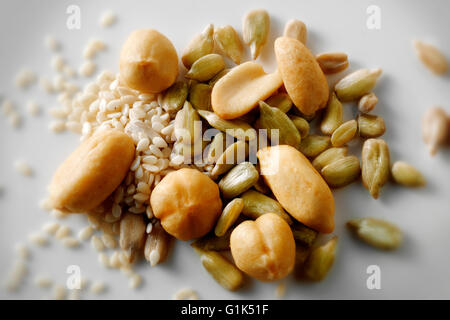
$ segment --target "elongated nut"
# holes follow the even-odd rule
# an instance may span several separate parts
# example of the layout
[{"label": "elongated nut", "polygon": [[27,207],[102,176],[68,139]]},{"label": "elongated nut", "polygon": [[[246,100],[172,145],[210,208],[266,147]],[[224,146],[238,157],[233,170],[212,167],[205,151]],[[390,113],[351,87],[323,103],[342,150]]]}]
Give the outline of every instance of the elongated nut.
[{"label": "elongated nut", "polygon": [[340,159],[345,157],[347,155],[348,149],[347,147],[334,147],[329,149],[328,149],[323,152],[316,157],[313,161],[312,164],[316,170],[320,172],[324,167],[333,162]]},{"label": "elongated nut", "polygon": [[381,187],[388,181],[389,175],[390,158],[388,146],[384,140],[380,139],[369,139],[364,142],[361,156],[362,178],[363,185],[368,189],[373,198],[377,199],[379,195]]},{"label": "elongated nut", "polygon": [[262,66],[254,62],[245,62],[235,67],[225,75],[214,85],[212,93],[212,106],[215,113],[223,119],[234,119],[242,116],[250,112],[253,108],[257,106],[259,101],[263,101],[268,98],[282,86],[283,81],[278,70],[270,74],[266,74]]},{"label": "elongated nut", "polygon": [[295,223],[295,224],[291,226],[292,232],[295,240],[297,244],[300,244],[305,247],[309,247],[312,246],[318,235],[318,232],[300,223]]},{"label": "elongated nut", "polygon": [[202,83],[194,83],[196,84],[192,84],[189,90],[189,100],[194,108],[198,110],[205,110],[210,111],[212,110],[211,103],[211,96],[212,88],[210,85]]},{"label": "elongated nut", "polygon": [[173,238],[164,230],[159,222],[153,224],[151,233],[147,235],[147,238],[145,243],[144,252],[145,259],[153,266],[161,263],[165,261],[168,255]]},{"label": "elongated nut", "polygon": [[361,172],[359,159],[355,156],[348,156],[334,161],[322,168],[321,173],[327,183],[332,187],[336,188],[345,186],[355,181],[359,177]]},{"label": "elongated nut", "polygon": [[290,19],[286,24],[284,29],[283,36],[293,38],[299,41],[305,45],[306,45],[307,39],[307,30],[306,26],[302,21],[295,19]]},{"label": "elongated nut", "polygon": [[428,147],[430,155],[434,156],[437,152],[440,146],[444,144],[448,134],[450,134],[450,126],[446,123],[448,122],[446,112],[440,107],[432,107],[426,111],[422,119],[422,137],[425,143]]},{"label": "elongated nut", "polygon": [[224,235],[231,225],[233,225],[236,220],[239,216],[244,206],[244,202],[241,198],[237,198],[228,203],[222,212],[221,216],[220,216],[215,228],[214,232],[217,237],[220,237]]},{"label": "elongated nut", "polygon": [[343,110],[341,102],[336,97],[335,93],[331,93],[325,112],[324,116],[320,125],[320,128],[323,134],[330,135],[343,123]]},{"label": "elongated nut", "polygon": [[227,56],[236,64],[240,64],[242,60],[243,52],[243,47],[240,39],[238,34],[232,26],[228,25],[223,27],[217,28],[214,33],[214,38],[219,47],[223,52]]},{"label": "elongated nut", "polygon": [[213,78],[217,74],[225,68],[225,62],[222,56],[218,54],[212,53],[202,57],[195,61],[186,75],[187,78],[196,80],[202,82],[207,81]]},{"label": "elongated nut", "polygon": [[186,145],[192,145],[201,138],[202,131],[201,130],[201,122],[200,117],[198,113],[192,106],[188,101],[186,101],[182,110],[177,113],[174,124],[174,132],[177,140],[182,142]]},{"label": "elongated nut", "polygon": [[187,69],[190,69],[194,62],[200,58],[204,56],[213,52],[214,48],[214,40],[213,36],[214,32],[214,26],[210,23],[203,32],[195,36],[189,43],[182,56],[182,61],[184,65]]},{"label": "elongated nut", "polygon": [[340,147],[344,145],[355,137],[356,134],[358,129],[358,124],[356,120],[351,120],[344,123],[337,128],[333,133],[331,137],[331,142],[334,147]]},{"label": "elongated nut", "polygon": [[225,149],[225,150],[218,158],[214,167],[211,172],[212,179],[219,177],[218,176],[227,172],[237,164],[243,162],[246,158],[248,154],[249,150],[248,144],[243,141],[237,141]]},{"label": "elongated nut", "polygon": [[314,168],[306,157],[300,152],[294,148],[286,145],[279,145],[258,150],[257,155],[259,160],[261,172],[266,182],[279,202],[290,215],[307,226],[322,233],[331,233],[334,229],[334,199],[329,187],[318,172]]},{"label": "elongated nut", "polygon": [[220,253],[212,251],[208,251],[198,248],[194,247],[195,251],[199,254],[203,266],[212,277],[223,287],[228,290],[233,291],[237,289],[243,285],[244,281],[244,277],[241,271],[237,268],[224,257]]},{"label": "elongated nut", "polygon": [[359,135],[364,138],[375,138],[379,137],[383,135],[385,131],[385,123],[383,118],[379,116],[366,114],[360,114],[357,119],[358,123],[358,127]]},{"label": "elongated nut", "polygon": [[318,155],[330,147],[330,136],[311,135],[306,136],[301,142],[299,150],[307,157],[312,158],[316,157]]},{"label": "elongated nut", "polygon": [[254,190],[249,190],[241,195],[241,199],[243,200],[244,204],[242,211],[242,214],[253,219],[256,219],[265,214],[270,213],[276,214],[286,221],[290,225],[293,223],[291,218],[285,211],[279,202],[261,193]]},{"label": "elongated nut", "polygon": [[281,279],[288,275],[293,269],[295,261],[295,241],[291,230],[288,224],[278,216],[274,214],[269,213],[260,217],[254,221],[250,220],[244,221],[235,228],[231,234],[230,245],[232,255],[237,267],[246,273],[262,281],[272,281]]},{"label": "elongated nut", "polygon": [[256,131],[247,123],[243,121],[239,120],[225,120],[221,118],[215,113],[204,110],[199,110],[198,112],[211,126],[232,136],[240,140],[246,140],[250,141],[256,138]]},{"label": "elongated nut", "polygon": [[230,249],[230,238],[232,231],[232,229],[228,229],[223,236],[218,237],[214,235],[208,235],[202,238],[195,241],[192,245],[194,247],[199,248],[204,250],[219,251],[225,251]]},{"label": "elongated nut", "polygon": [[360,112],[364,113],[368,113],[374,109],[378,102],[378,100],[377,96],[373,93],[369,93],[361,97],[361,98],[358,103],[358,108]]},{"label": "elongated nut", "polygon": [[218,132],[214,137],[211,143],[210,143],[206,159],[207,163],[211,164],[215,164],[218,158],[222,155],[226,148],[226,137],[225,133],[222,132]]},{"label": "elongated nut", "polygon": [[314,56],[300,41],[286,37],[281,37],[276,39],[274,47],[279,70],[287,92],[295,105],[301,112],[307,115],[311,115],[320,109],[324,108],[327,103],[329,95],[329,90],[327,80]]},{"label": "elongated nut", "polygon": [[187,98],[188,94],[188,85],[184,82],[180,81],[175,83],[169,88],[165,91],[160,102],[161,107],[167,112],[172,113],[176,112],[182,108]]},{"label": "elongated nut", "polygon": [[141,250],[144,246],[146,231],[146,224],[142,215],[139,215],[131,213],[127,213],[122,216],[120,223],[120,233],[119,242],[121,249],[125,251],[127,255],[130,262],[135,261],[137,257],[141,254]]},{"label": "elongated nut", "polygon": [[310,253],[305,263],[303,271],[305,276],[310,280],[315,281],[320,281],[324,279],[333,265],[335,259],[337,248],[338,239],[335,235],[331,240],[320,246],[313,248]]},{"label": "elongated nut", "polygon": [[426,185],[426,181],[422,174],[414,167],[406,162],[402,161],[397,161],[392,165],[391,172],[393,179],[398,183],[405,186],[412,187],[418,187]]},{"label": "elongated nut", "polygon": [[58,168],[55,172],[49,187],[49,200],[51,207],[62,211],[73,212],[88,212],[101,204],[118,187],[125,177],[133,161],[135,153],[135,146],[133,141],[126,133],[115,130],[104,130],[96,133],[81,144]]},{"label": "elongated nut", "polygon": [[398,248],[402,244],[403,236],[401,230],[396,226],[384,220],[372,218],[361,218],[359,219],[354,219],[347,222],[347,226],[351,232],[361,240],[369,244],[370,245],[383,250],[393,250]]},{"label": "elongated nut", "polygon": [[361,69],[350,74],[345,77],[338,82],[335,87],[335,91],[339,100],[343,102],[347,102],[356,100],[360,98],[371,91],[375,87],[376,83],[382,72],[383,71],[379,68],[375,69]]},{"label": "elongated nut", "polygon": [[294,116],[290,116],[290,118],[298,130],[300,134],[301,138],[305,138],[309,133],[310,126],[308,122],[308,121],[301,117],[292,115]]},{"label": "elongated nut", "polygon": [[435,74],[440,75],[446,74],[449,68],[448,62],[446,58],[440,50],[434,46],[423,42],[416,39],[413,43],[416,53],[419,58],[424,65]]},{"label": "elongated nut", "polygon": [[339,52],[333,52],[329,53],[323,53],[316,56],[316,59],[320,66],[324,74],[333,74],[341,72],[348,68],[349,64],[347,54]]},{"label": "elongated nut", "polygon": [[298,130],[294,124],[288,116],[278,108],[270,107],[266,102],[260,101],[260,108],[259,129],[267,129],[267,135],[269,139],[272,137],[272,129],[278,130],[277,132],[279,140],[279,144],[286,144],[298,148],[301,141],[301,136]]},{"label": "elongated nut", "polygon": [[212,229],[220,214],[222,209],[222,202],[220,198],[219,188],[206,174],[202,173],[195,169],[186,168],[182,168],[166,175],[156,186],[151,193],[150,200],[151,207],[156,218],[160,219],[162,227],[170,234],[180,240],[186,241],[204,236]]},{"label": "elongated nut", "polygon": [[260,10],[251,11],[246,15],[243,21],[243,38],[245,43],[250,46],[252,58],[254,61],[260,54],[261,50],[266,43],[268,38],[270,27],[270,19],[269,15],[266,10]]},{"label": "elongated nut", "polygon": [[292,101],[286,93],[277,93],[266,100],[266,103],[272,107],[275,107],[281,110],[282,112],[287,113],[291,108],[293,104]]},{"label": "elongated nut", "polygon": [[259,178],[259,174],[254,165],[248,162],[242,162],[229,171],[220,181],[218,185],[220,190],[223,197],[229,199],[233,198],[241,194],[246,191],[254,185]]}]

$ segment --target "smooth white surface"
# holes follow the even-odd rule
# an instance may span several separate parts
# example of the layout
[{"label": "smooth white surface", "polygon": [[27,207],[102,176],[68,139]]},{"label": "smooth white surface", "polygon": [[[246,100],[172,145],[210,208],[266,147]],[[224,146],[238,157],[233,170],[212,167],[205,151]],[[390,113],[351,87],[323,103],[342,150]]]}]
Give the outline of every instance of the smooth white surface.
[{"label": "smooth white surface", "polygon": [[[44,45],[44,37],[50,33],[63,43],[62,55],[75,69],[81,64],[83,47],[92,36],[107,42],[108,50],[99,54],[95,60],[100,70],[107,69],[118,71],[118,57],[120,48],[127,35],[136,28],[154,28],[169,36],[180,53],[191,38],[209,23],[219,25],[231,24],[241,32],[241,19],[249,9],[266,8],[271,14],[271,36],[261,60],[269,71],[274,68],[273,41],[282,31],[285,22],[293,17],[303,20],[308,27],[308,46],[316,53],[328,51],[345,51],[349,56],[352,70],[363,67],[383,67],[384,73],[375,91],[381,101],[374,112],[386,118],[387,131],[384,136],[390,147],[392,160],[406,160],[418,167],[430,182],[425,189],[414,190],[391,185],[385,187],[379,200],[373,200],[359,183],[334,192],[336,201],[336,234],[340,238],[338,258],[326,280],[317,284],[299,283],[287,278],[287,299],[333,299],[450,298],[450,257],[448,253],[450,240],[450,185],[449,172],[450,150],[442,150],[434,159],[429,156],[421,138],[420,129],[421,116],[428,107],[439,103],[450,113],[450,78],[435,77],[419,63],[412,49],[411,39],[418,38],[435,43],[450,57],[450,43],[448,39],[450,2],[446,1],[368,1],[362,0],[330,1],[222,1],[56,1],[2,0],[0,6],[0,96],[12,99],[25,121],[19,130],[12,130],[4,116],[0,116],[0,186],[4,188],[0,200],[0,278],[4,280],[15,259],[13,247],[16,242],[26,241],[27,234],[38,229],[51,218],[38,207],[39,200],[45,196],[47,184],[55,168],[78,144],[78,137],[70,133],[57,135],[50,133],[47,127],[51,117],[45,111],[57,104],[56,97],[44,94],[36,84],[24,92],[14,87],[13,82],[15,74],[25,65],[40,75],[53,75],[50,66],[52,54]],[[66,267],[72,264],[80,265],[83,275],[91,280],[105,280],[108,284],[108,292],[99,296],[82,292],[82,298],[155,299],[170,299],[177,290],[186,287],[194,288],[202,299],[274,299],[277,283],[264,284],[254,281],[243,290],[233,294],[221,288],[203,269],[197,256],[186,243],[177,243],[168,262],[154,269],[144,262],[136,269],[144,278],[144,286],[138,290],[128,289],[128,279],[118,271],[104,269],[98,262],[97,255],[87,242],[76,250],[66,249],[54,239],[47,248],[32,248],[29,273],[21,290],[13,295],[0,288],[0,298],[25,298],[38,299],[50,296],[51,290],[36,289],[32,283],[36,275],[48,275],[58,283],[64,284],[67,278]],[[390,253],[380,252],[354,240],[345,229],[345,220],[365,216],[385,218],[399,225],[405,232],[405,244],[399,251]],[[66,29],[66,7],[71,4],[80,5],[82,15],[81,30]],[[381,30],[368,30],[366,26],[366,8],[373,3],[381,8]],[[381,268],[381,290],[368,290],[366,286],[366,268],[373,263]],[[18,158],[28,160],[36,174],[31,178],[22,177],[14,171],[13,162]],[[109,9],[118,14],[118,22],[107,30],[99,26],[100,14]],[[36,99],[44,112],[38,118],[26,115],[25,103],[30,98]],[[87,223],[82,216],[73,216],[60,223],[70,225],[75,234]],[[349,105],[346,110],[356,109]]]}]

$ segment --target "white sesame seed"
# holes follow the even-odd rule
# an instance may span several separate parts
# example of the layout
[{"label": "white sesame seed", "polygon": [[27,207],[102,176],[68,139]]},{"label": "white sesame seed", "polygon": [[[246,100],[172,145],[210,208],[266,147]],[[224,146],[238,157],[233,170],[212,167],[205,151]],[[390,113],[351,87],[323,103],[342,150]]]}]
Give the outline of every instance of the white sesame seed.
[{"label": "white sesame seed", "polygon": [[71,233],[71,229],[67,226],[60,226],[57,231],[55,235],[55,238],[58,239],[62,239],[69,236]]},{"label": "white sesame seed", "polygon": [[99,294],[103,293],[106,289],[106,284],[100,281],[97,281],[92,284],[91,289],[90,291],[95,294]]},{"label": "white sesame seed", "polygon": [[22,119],[20,115],[17,112],[13,111],[9,114],[8,120],[10,124],[13,128],[17,128],[21,125]]},{"label": "white sesame seed", "polygon": [[68,248],[75,248],[79,246],[80,244],[80,243],[76,238],[72,237],[66,237],[62,239],[62,241],[63,245]]},{"label": "white sesame seed", "polygon": [[102,236],[102,240],[106,247],[110,249],[113,249],[117,247],[117,242],[115,238],[112,235],[105,233]]},{"label": "white sesame seed", "polygon": [[120,251],[114,251],[112,255],[111,255],[109,259],[110,265],[110,267],[115,268],[119,268],[121,266],[120,255]]},{"label": "white sesame seed", "polygon": [[65,121],[61,120],[56,120],[58,121],[52,121],[49,125],[49,130],[55,133],[59,133],[63,132],[66,128],[66,126]]},{"label": "white sesame seed", "polygon": [[14,162],[14,166],[16,170],[16,171],[24,176],[31,176],[33,173],[33,171],[29,165],[25,160],[18,160]]},{"label": "white sesame seed", "polygon": [[79,231],[78,235],[78,239],[82,241],[88,240],[92,235],[94,230],[93,230],[92,226],[87,226],[85,227]]},{"label": "white sesame seed", "polygon": [[110,267],[109,258],[105,253],[99,253],[98,258],[99,263],[103,266],[103,267],[108,268]]},{"label": "white sesame seed", "polygon": [[150,263],[152,267],[156,265],[157,265],[160,260],[160,255],[158,251],[156,250],[152,250],[149,257]]},{"label": "white sesame seed", "polygon": [[54,71],[59,72],[63,72],[63,71],[65,64],[64,60],[63,59],[60,55],[56,55],[52,58],[51,62],[51,66]]},{"label": "white sesame seed", "polygon": [[67,294],[65,286],[59,284],[55,286],[53,292],[53,298],[56,300],[62,300],[66,299]]},{"label": "white sesame seed", "polygon": [[26,245],[22,243],[16,243],[15,248],[16,253],[20,259],[27,260],[30,255],[30,253],[28,247],[26,247]]},{"label": "white sesame seed", "polygon": [[189,288],[183,288],[178,291],[173,295],[173,299],[176,300],[198,300],[199,298],[197,293],[193,290]]},{"label": "white sesame seed", "polygon": [[149,219],[153,218],[154,214],[153,216],[153,212],[150,205],[148,205],[146,209],[146,214],[148,219],[149,217]]},{"label": "white sesame seed", "polygon": [[45,46],[51,51],[55,52],[59,50],[60,48],[60,44],[56,39],[56,38],[51,35],[47,35],[45,38],[44,43],[45,41]]},{"label": "white sesame seed", "polygon": [[39,275],[34,279],[34,283],[37,287],[42,288],[49,288],[52,286],[53,282],[48,276],[43,275]]},{"label": "white sesame seed", "polygon": [[14,108],[12,101],[8,99],[5,99],[2,103],[2,114],[6,116],[11,114],[13,112]]},{"label": "white sesame seed", "polygon": [[27,103],[26,107],[27,111],[30,115],[35,116],[39,115],[40,111],[40,109],[37,103],[32,100],[29,100]]},{"label": "white sesame seed", "polygon": [[105,247],[103,242],[98,236],[94,235],[91,238],[91,244],[93,248],[97,251],[103,251]]},{"label": "white sesame seed", "polygon": [[48,244],[48,238],[43,234],[36,232],[37,233],[33,233],[28,236],[28,240],[32,243],[39,246],[44,246]]},{"label": "white sesame seed", "polygon": [[100,26],[105,27],[105,28],[108,27],[112,26],[116,21],[117,18],[115,14],[110,10],[103,13],[100,18]]},{"label": "white sesame seed", "polygon": [[150,222],[149,222],[146,227],[146,233],[149,234],[151,233],[153,228],[153,224]]},{"label": "white sesame seed", "polygon": [[69,293],[68,300],[80,300],[81,298],[80,294],[80,290],[74,289],[70,290]]},{"label": "white sesame seed", "polygon": [[28,69],[23,69],[16,75],[15,80],[15,82],[16,86],[22,89],[26,89],[28,87],[36,81],[36,77],[35,73]]},{"label": "white sesame seed", "polygon": [[39,207],[42,209],[46,211],[50,211],[52,209],[51,204],[48,198],[44,198],[46,199],[42,199],[39,203]]},{"label": "white sesame seed", "polygon": [[51,212],[51,214],[54,218],[59,219],[64,219],[68,217],[68,214],[57,209],[52,209]]},{"label": "white sesame seed", "polygon": [[60,227],[60,226],[57,222],[53,222],[52,221],[45,223],[42,228],[43,231],[50,235],[55,235]]},{"label": "white sesame seed", "polygon": [[78,73],[79,71],[79,74],[85,77],[89,77],[93,75],[94,74],[96,70],[96,66],[95,63],[90,60],[88,60],[84,62],[83,63],[80,67]]},{"label": "white sesame seed", "polygon": [[142,277],[138,274],[134,274],[130,277],[129,282],[129,287],[133,289],[136,289],[141,285],[142,281]]}]

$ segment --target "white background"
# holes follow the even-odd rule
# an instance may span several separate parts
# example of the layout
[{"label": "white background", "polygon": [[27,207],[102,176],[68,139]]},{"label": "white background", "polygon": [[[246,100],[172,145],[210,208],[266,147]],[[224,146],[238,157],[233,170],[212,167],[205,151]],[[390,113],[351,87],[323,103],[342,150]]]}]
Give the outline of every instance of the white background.
[{"label": "white background", "polygon": [[[44,94],[36,84],[24,92],[13,86],[14,75],[23,67],[29,67],[40,75],[53,75],[49,64],[52,54],[42,45],[45,35],[52,34],[63,43],[62,54],[71,66],[78,67],[82,60],[80,52],[90,37],[96,37],[107,42],[108,51],[97,56],[96,61],[100,70],[107,69],[118,71],[118,56],[121,45],[131,31],[137,28],[155,28],[167,35],[181,52],[190,39],[210,22],[219,25],[231,24],[241,32],[241,19],[249,9],[266,8],[271,14],[271,38],[260,59],[269,72],[274,68],[273,39],[281,34],[285,22],[291,18],[302,19],[308,27],[308,45],[314,53],[329,51],[343,51],[348,53],[352,70],[363,67],[381,67],[385,71],[375,91],[381,101],[374,112],[386,118],[387,131],[384,136],[390,147],[392,160],[406,160],[415,165],[424,173],[429,183],[425,189],[415,190],[390,185],[384,188],[380,200],[373,200],[359,183],[334,192],[336,201],[336,234],[340,239],[337,260],[325,281],[317,284],[306,284],[287,279],[287,299],[335,299],[450,298],[450,232],[449,167],[450,153],[447,149],[431,159],[422,141],[420,131],[420,119],[425,110],[432,105],[441,105],[450,113],[449,77],[435,77],[420,64],[412,49],[411,39],[418,38],[434,43],[450,57],[450,43],[448,39],[450,2],[446,1],[367,1],[363,0],[341,1],[244,1],[240,0],[214,1],[134,1],[34,1],[2,0],[0,4],[0,96],[12,99],[25,119],[20,130],[13,130],[4,117],[0,117],[0,185],[4,188],[0,200],[0,276],[3,281],[15,259],[13,246],[51,218],[38,207],[39,200],[45,196],[47,185],[55,168],[78,144],[78,136],[70,133],[57,135],[50,133],[47,127],[51,117],[44,110],[57,105],[56,98]],[[136,269],[145,279],[143,287],[135,291],[128,289],[126,277],[119,272],[102,268],[88,242],[76,250],[63,249],[60,243],[54,241],[46,248],[33,248],[29,266],[30,272],[21,291],[12,294],[0,289],[0,298],[24,298],[39,299],[49,296],[50,292],[32,287],[32,279],[39,274],[47,274],[60,284],[65,283],[67,265],[79,264],[83,275],[92,280],[105,280],[110,288],[99,298],[140,299],[169,299],[179,288],[190,287],[198,291],[201,298],[222,299],[274,299],[277,283],[266,284],[255,281],[237,293],[230,293],[220,287],[202,268],[198,257],[186,243],[177,243],[168,262],[153,269],[143,262]],[[405,231],[405,244],[399,251],[390,253],[380,252],[356,241],[345,231],[345,222],[351,218],[365,216],[384,218],[397,224]],[[381,267],[381,290],[367,290],[366,285],[366,268],[373,263]],[[66,8],[71,3],[81,7],[81,30],[66,29]],[[381,30],[368,30],[366,26],[366,9],[373,3],[381,8]],[[98,24],[100,14],[109,8],[118,14],[118,23],[111,28],[103,29]],[[35,172],[32,178],[23,177],[14,171],[13,162],[21,158],[30,162]],[[39,102],[45,112],[36,119],[25,114],[25,103],[30,97]],[[87,223],[83,217],[74,216],[62,221],[76,232]],[[96,298],[84,292],[82,298]],[[354,110],[355,106],[347,105],[345,109]]]}]

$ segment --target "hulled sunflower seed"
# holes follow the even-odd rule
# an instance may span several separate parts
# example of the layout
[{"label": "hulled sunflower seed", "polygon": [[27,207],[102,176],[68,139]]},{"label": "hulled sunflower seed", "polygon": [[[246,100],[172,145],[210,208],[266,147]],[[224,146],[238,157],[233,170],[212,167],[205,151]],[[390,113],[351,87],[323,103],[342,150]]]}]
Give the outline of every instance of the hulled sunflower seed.
[{"label": "hulled sunflower seed", "polygon": [[442,108],[438,107],[432,107],[426,111],[422,119],[422,137],[425,143],[428,147],[430,153],[433,157],[436,154],[440,146],[444,144],[450,131],[450,126],[448,126],[448,122],[446,112]]},{"label": "hulled sunflower seed", "polygon": [[212,235],[208,235],[200,239],[196,240],[193,244],[193,246],[200,248],[204,250],[218,251],[222,251],[229,250],[230,248],[230,240],[231,234],[233,230],[230,229],[226,231],[224,235],[219,237]]},{"label": "hulled sunflower seed", "polygon": [[349,65],[347,54],[339,52],[332,52],[330,53],[325,53],[317,55],[316,59],[324,74],[333,74],[338,73],[346,69]]},{"label": "hulled sunflower seed", "polygon": [[181,81],[174,84],[163,93],[160,103],[161,107],[167,112],[171,113],[175,113],[182,108],[187,98],[188,94],[188,88],[186,83]]},{"label": "hulled sunflower seed", "polygon": [[350,74],[345,77],[338,82],[335,87],[335,91],[339,100],[344,102],[353,101],[358,99],[364,95],[370,92],[375,87],[376,83],[382,72],[383,71],[379,68],[375,69],[361,69]]},{"label": "hulled sunflower seed", "polygon": [[254,165],[249,162],[242,162],[229,171],[220,181],[218,184],[220,191],[224,198],[231,199],[243,193],[253,186],[259,178],[259,174]]},{"label": "hulled sunflower seed", "polygon": [[343,110],[341,102],[337,98],[335,93],[331,93],[325,112],[324,116],[320,125],[320,128],[323,134],[327,135],[331,135],[343,122]]},{"label": "hulled sunflower seed", "polygon": [[309,133],[310,126],[307,120],[299,116],[292,115],[290,118],[296,127],[299,132],[302,139],[306,137]]},{"label": "hulled sunflower seed", "polygon": [[391,172],[394,181],[402,185],[410,187],[418,187],[426,185],[426,181],[422,174],[416,168],[409,164],[403,161],[397,161],[392,165]]},{"label": "hulled sunflower seed", "polygon": [[195,251],[199,254],[203,266],[208,272],[220,285],[226,289],[233,291],[237,289],[243,285],[244,279],[242,272],[219,253],[212,251],[208,251],[195,247],[194,246]]},{"label": "hulled sunflower seed", "polygon": [[200,125],[201,123],[200,117],[198,113],[187,100],[183,107],[177,114],[175,119],[174,128],[174,132],[177,140],[182,142],[186,145],[191,145],[195,143],[200,138],[202,133]]},{"label": "hulled sunflower seed", "polygon": [[303,271],[305,276],[310,280],[315,281],[320,281],[325,278],[327,274],[331,268],[334,262],[336,254],[337,248],[338,239],[336,236],[324,244],[320,246],[313,248],[312,249],[305,263]]},{"label": "hulled sunflower seed", "polygon": [[361,172],[359,159],[355,156],[347,156],[345,157],[334,161],[322,168],[321,173],[325,181],[332,187],[342,187],[347,185],[355,181],[359,177]]},{"label": "hulled sunflower seed", "polygon": [[239,120],[226,120],[222,119],[217,115],[213,112],[208,111],[204,110],[199,110],[198,112],[211,126],[232,136],[240,140],[252,140],[256,138],[256,131],[247,123],[243,121]]},{"label": "hulled sunflower seed", "polygon": [[413,43],[416,53],[419,58],[424,65],[435,74],[442,75],[448,72],[449,67],[448,62],[446,58],[440,50],[434,46],[423,42],[416,39]]},{"label": "hulled sunflower seed", "polygon": [[151,266],[164,262],[168,255],[172,239],[172,237],[164,230],[159,221],[153,225],[152,232],[148,234],[145,242],[144,253],[145,259],[150,262]]},{"label": "hulled sunflower seed", "polygon": [[286,38],[287,37],[293,38],[301,42],[305,45],[306,45],[307,39],[307,29],[305,24],[301,21],[296,19],[292,19],[286,23],[283,34]]},{"label": "hulled sunflower seed", "polygon": [[187,78],[196,80],[202,82],[208,81],[225,68],[225,62],[222,56],[218,54],[212,53],[202,57],[195,61],[186,75]]},{"label": "hulled sunflower seed", "polygon": [[213,52],[214,48],[214,40],[213,36],[214,32],[214,26],[210,23],[204,30],[203,32],[195,36],[189,43],[182,56],[182,61],[184,65],[187,69],[190,69],[194,62],[200,58],[204,56]]},{"label": "hulled sunflower seed", "polygon": [[272,107],[275,107],[281,110],[282,112],[287,113],[291,108],[293,104],[292,100],[291,100],[287,94],[288,93],[277,93],[266,100],[266,103]]},{"label": "hulled sunflower seed", "polygon": [[310,158],[314,158],[315,157],[330,147],[330,137],[328,136],[313,135],[309,135],[306,137],[301,142],[299,150],[306,156]]},{"label": "hulled sunflower seed", "polygon": [[214,33],[214,38],[219,47],[223,52],[227,56],[237,65],[241,63],[242,59],[243,51],[243,47],[239,36],[233,27],[229,25],[223,27],[217,28]]},{"label": "hulled sunflower seed", "polygon": [[331,137],[331,142],[334,147],[340,147],[344,145],[355,137],[356,133],[357,133],[358,125],[356,120],[351,120],[344,123],[337,128],[333,133]]},{"label": "hulled sunflower seed", "polygon": [[379,137],[383,135],[385,131],[385,123],[383,118],[379,116],[366,114],[360,114],[357,119],[358,123],[358,131],[360,136],[364,138],[375,138]]},{"label": "hulled sunflower seed", "polygon": [[225,133],[221,132],[218,132],[214,137],[212,141],[209,145],[208,153],[207,154],[206,159],[207,163],[211,164],[215,164],[217,160],[223,153],[226,148],[226,137]]},{"label": "hulled sunflower seed", "polygon": [[119,240],[120,248],[125,251],[128,257],[129,262],[133,262],[139,255],[144,244],[146,232],[146,224],[142,215],[139,215],[131,213],[126,213],[122,218],[120,222],[120,238]]},{"label": "hulled sunflower seed", "polygon": [[363,185],[368,189],[373,198],[377,199],[379,195],[381,187],[386,183],[389,177],[390,156],[388,146],[384,140],[380,139],[369,139],[364,142],[361,156],[362,178]]},{"label": "hulled sunflower seed", "polygon": [[194,108],[198,110],[203,110],[212,111],[211,104],[211,96],[212,88],[210,85],[202,83],[194,83],[196,84],[192,84],[189,90],[189,100]]},{"label": "hulled sunflower seed", "polygon": [[269,140],[271,136],[272,129],[278,129],[279,144],[285,144],[293,146],[294,148],[298,148],[301,141],[301,136],[298,130],[294,124],[288,116],[284,112],[279,109],[274,107],[270,107],[267,103],[261,101],[259,102],[260,112],[259,125],[260,129],[266,129]]},{"label": "hulled sunflower seed", "polygon": [[235,165],[244,161],[248,154],[249,150],[248,144],[243,141],[237,141],[225,149],[225,150],[218,158],[214,167],[211,172],[211,177],[214,179],[220,175],[225,173],[235,166]]},{"label": "hulled sunflower seed", "polygon": [[292,220],[288,214],[287,214],[279,202],[261,193],[254,190],[249,190],[240,196],[244,202],[244,206],[242,210],[243,215],[255,219],[267,213],[273,213],[279,216],[285,220],[288,224],[292,224]]},{"label": "hulled sunflower seed", "polygon": [[308,247],[312,246],[318,235],[318,232],[300,223],[296,223],[291,226],[291,229],[295,240],[303,246]]},{"label": "hulled sunflower seed", "polygon": [[217,237],[221,237],[224,235],[231,225],[233,225],[236,220],[239,216],[242,211],[244,204],[243,200],[239,198],[231,200],[224,209],[216,225],[214,232]]},{"label": "hulled sunflower seed", "polygon": [[402,243],[403,236],[401,230],[396,226],[384,220],[372,218],[363,218],[359,219],[354,219],[347,222],[347,226],[352,233],[365,242],[374,247],[385,250],[393,250],[398,248]]},{"label": "hulled sunflower seed", "polygon": [[373,93],[369,93],[361,97],[361,98],[358,103],[358,108],[360,112],[364,113],[368,113],[374,109],[378,102],[378,100],[377,96]]},{"label": "hulled sunflower seed", "polygon": [[348,151],[348,147],[340,147],[338,148],[334,147],[327,150],[326,150],[320,154],[313,160],[312,164],[316,170],[320,172],[323,168],[329,164],[346,156]]},{"label": "hulled sunflower seed", "polygon": [[270,27],[270,19],[269,15],[266,10],[253,10],[246,15],[243,22],[243,38],[245,43],[250,46],[252,58],[255,60],[260,54],[261,50],[267,41],[269,33]]}]

